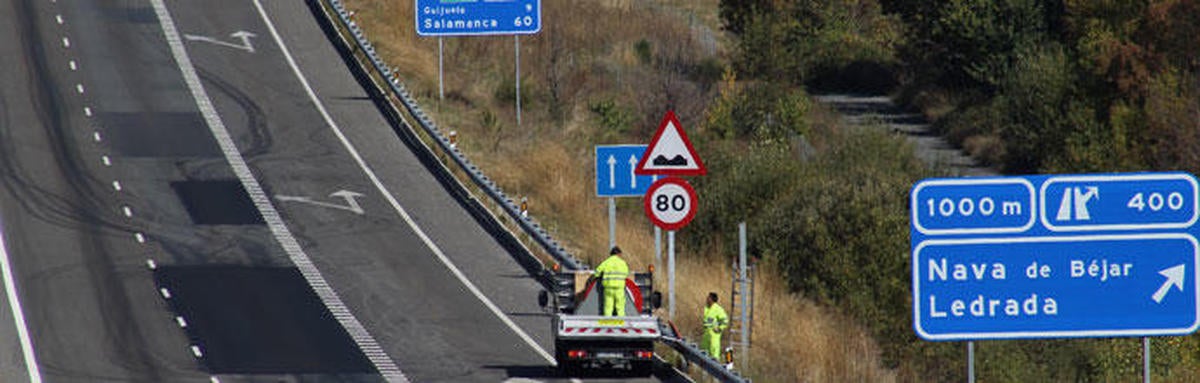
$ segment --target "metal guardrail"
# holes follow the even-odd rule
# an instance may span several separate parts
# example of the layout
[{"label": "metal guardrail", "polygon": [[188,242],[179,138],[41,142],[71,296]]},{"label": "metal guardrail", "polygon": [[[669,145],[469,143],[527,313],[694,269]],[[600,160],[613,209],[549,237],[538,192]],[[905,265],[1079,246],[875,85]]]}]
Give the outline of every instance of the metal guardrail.
[{"label": "metal guardrail", "polygon": [[[566,269],[585,270],[589,267],[569,253],[540,226],[534,218],[522,214],[517,204],[463,155],[440,130],[430,116],[424,112],[403,84],[393,75],[392,71],[378,55],[361,28],[354,22],[340,0],[309,0],[322,2],[327,7],[320,7],[330,21],[335,21],[354,37],[353,41],[342,39],[346,44],[353,43],[355,48],[364,54],[371,67],[384,81],[391,92],[400,101],[404,108],[417,122],[420,127],[456,165],[466,173],[474,184],[482,190],[541,247]],[[693,343],[674,336],[662,336],[659,341],[676,350],[687,360],[699,366],[712,376],[723,382],[750,382],[738,373],[728,370],[718,361],[709,356]],[[331,9],[337,17],[326,13],[325,9]],[[369,69],[355,60],[365,72]]]},{"label": "metal guardrail", "polygon": [[711,357],[705,352],[700,349],[696,344],[689,342],[685,339],[666,336],[661,336],[659,341],[673,348],[681,355],[685,357],[688,361],[701,367],[705,372],[723,382],[750,382],[750,380],[731,370],[726,369],[724,365]]}]

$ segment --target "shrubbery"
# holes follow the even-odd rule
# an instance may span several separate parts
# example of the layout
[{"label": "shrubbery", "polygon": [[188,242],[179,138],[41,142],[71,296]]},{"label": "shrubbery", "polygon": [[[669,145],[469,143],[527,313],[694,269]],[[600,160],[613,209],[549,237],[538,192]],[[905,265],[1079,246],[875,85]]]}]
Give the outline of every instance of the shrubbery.
[{"label": "shrubbery", "polygon": [[[697,218],[693,246],[721,246],[732,254],[735,241],[726,234],[739,220],[750,222],[753,252],[779,265],[794,290],[841,309],[872,330],[889,364],[898,368],[902,380],[963,381],[965,351],[962,344],[918,341],[911,330],[907,192],[913,182],[929,174],[904,144],[884,134],[824,129],[805,117],[773,119],[783,115],[806,116],[811,111],[805,97],[787,85],[817,84],[857,63],[870,62],[901,68],[909,89],[933,90],[956,103],[953,111],[937,122],[936,130],[981,159],[1010,173],[1200,170],[1200,1],[1016,0],[849,0],[805,1],[723,0],[721,11],[726,29],[736,35],[740,50],[735,67],[751,82],[739,89],[728,85],[707,112],[701,141],[713,172],[701,181],[704,215]],[[1141,376],[1140,351],[1137,338],[980,342],[977,357],[980,378],[997,381],[1129,381]],[[1155,339],[1153,375],[1169,379],[1193,379],[1200,362],[1200,340],[1193,336]]]}]

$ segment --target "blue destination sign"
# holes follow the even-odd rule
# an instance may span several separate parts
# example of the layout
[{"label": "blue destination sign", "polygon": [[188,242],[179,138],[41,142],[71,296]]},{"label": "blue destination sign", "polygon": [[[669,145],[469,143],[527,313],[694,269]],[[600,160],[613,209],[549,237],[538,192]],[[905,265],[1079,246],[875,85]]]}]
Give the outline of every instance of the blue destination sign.
[{"label": "blue destination sign", "polygon": [[1152,235],[1006,239],[930,240],[919,245],[913,254],[914,309],[916,331],[922,338],[930,340],[955,340],[1100,336],[1186,335],[1196,330],[1198,313],[1195,271],[1198,265],[1196,239],[1184,234],[1158,234]]},{"label": "blue destination sign", "polygon": [[510,34],[535,34],[541,30],[541,11],[540,0],[415,0],[416,23],[417,33],[423,36],[505,35]]},{"label": "blue destination sign", "polygon": [[1196,270],[1200,263],[1197,248],[1198,187],[1195,177],[1186,173],[1146,173],[935,179],[918,182],[910,193],[914,329],[923,339],[936,340],[1184,335],[1195,331],[1200,323]]},{"label": "blue destination sign", "polygon": [[595,147],[595,174],[597,197],[642,197],[657,178],[652,176],[635,174],[636,167],[647,148],[647,145],[609,145]]}]

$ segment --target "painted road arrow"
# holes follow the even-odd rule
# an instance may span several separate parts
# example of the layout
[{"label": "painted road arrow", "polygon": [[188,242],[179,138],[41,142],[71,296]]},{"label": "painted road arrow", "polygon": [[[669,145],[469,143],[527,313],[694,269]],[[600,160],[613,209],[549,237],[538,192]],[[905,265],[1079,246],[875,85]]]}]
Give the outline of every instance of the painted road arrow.
[{"label": "painted road arrow", "polygon": [[183,37],[190,41],[198,41],[205,42],[246,51],[250,53],[255,53],[255,49],[251,43],[250,38],[257,36],[253,33],[244,31],[238,31],[229,35],[233,38],[241,40],[241,44],[233,43],[219,40],[211,37],[198,35],[184,34]]},{"label": "painted road arrow", "polygon": [[1180,291],[1183,291],[1185,274],[1185,267],[1184,263],[1176,266],[1159,271],[1159,274],[1167,278],[1166,282],[1154,293],[1153,298],[1156,303],[1161,303],[1170,289],[1172,285]]},{"label": "painted road arrow", "polygon": [[339,190],[329,195],[329,197],[336,198],[341,198],[345,200],[345,205],[314,200],[308,197],[297,196],[275,195],[277,200],[285,202],[297,202],[317,206],[342,210],[349,211],[362,216],[365,212],[355,198],[364,196],[363,194],[346,190]]}]

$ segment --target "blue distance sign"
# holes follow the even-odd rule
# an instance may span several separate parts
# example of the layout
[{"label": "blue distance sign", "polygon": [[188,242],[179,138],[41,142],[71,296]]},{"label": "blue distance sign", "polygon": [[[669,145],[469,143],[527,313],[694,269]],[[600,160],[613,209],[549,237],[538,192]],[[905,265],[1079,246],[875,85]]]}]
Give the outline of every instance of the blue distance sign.
[{"label": "blue distance sign", "polygon": [[596,193],[600,197],[642,197],[658,177],[635,174],[636,167],[647,148],[647,145],[609,145],[609,146],[595,146]]},{"label": "blue distance sign", "polygon": [[1196,243],[1199,188],[1195,177],[1187,173],[1173,172],[940,179],[923,180],[914,185],[910,195],[914,329],[924,340],[944,340],[1177,335],[1195,332],[1200,319],[1196,270],[1200,263]]},{"label": "blue distance sign", "polygon": [[1167,174],[1071,176],[1053,177],[1044,182],[1040,189],[1041,212],[1040,219],[1050,231],[1083,231],[1188,228],[1197,221],[1197,189],[1196,179],[1187,174]]},{"label": "blue distance sign", "polygon": [[540,0],[415,0],[416,23],[417,33],[422,36],[506,35],[515,34],[535,34],[541,30],[541,11]]},{"label": "blue distance sign", "polygon": [[927,234],[987,234],[1021,232],[1031,229],[1035,222],[1035,189],[1029,181],[1021,178],[929,180],[917,184],[912,193],[912,224],[921,232]]},{"label": "blue distance sign", "polygon": [[954,340],[1112,336],[1186,335],[1197,330],[1198,310],[1195,267],[1200,266],[1195,238],[1185,234],[1148,234],[1127,236],[1033,237],[1006,239],[931,240],[918,245],[913,254],[914,327],[920,337],[930,340]]}]

